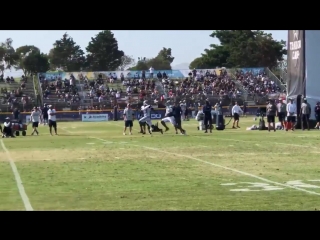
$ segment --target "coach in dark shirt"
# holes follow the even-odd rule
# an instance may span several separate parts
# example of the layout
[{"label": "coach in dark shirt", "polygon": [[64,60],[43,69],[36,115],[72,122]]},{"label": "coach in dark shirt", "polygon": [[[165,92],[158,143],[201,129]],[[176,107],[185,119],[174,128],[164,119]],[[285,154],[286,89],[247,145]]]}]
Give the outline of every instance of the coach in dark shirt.
[{"label": "coach in dark shirt", "polygon": [[205,129],[205,133],[207,133],[208,128],[210,129],[210,133],[212,133],[212,116],[211,111],[212,113],[212,108],[211,104],[210,104],[208,99],[207,98],[205,105],[203,106],[204,120]]},{"label": "coach in dark shirt", "polygon": [[13,114],[13,118],[16,120],[19,120],[20,111],[16,108],[15,108],[12,113]]},{"label": "coach in dark shirt", "polygon": [[45,103],[43,109],[42,107],[42,111],[43,121],[44,125],[48,123],[48,110],[49,110],[46,104]]},{"label": "coach in dark shirt", "polygon": [[176,134],[178,134],[178,130],[177,132],[178,128],[182,134],[186,134],[186,132],[182,127],[182,123],[181,118],[182,114],[182,110],[180,106],[178,104],[174,103],[174,105],[172,109],[172,110],[175,120],[176,125],[175,126]]}]

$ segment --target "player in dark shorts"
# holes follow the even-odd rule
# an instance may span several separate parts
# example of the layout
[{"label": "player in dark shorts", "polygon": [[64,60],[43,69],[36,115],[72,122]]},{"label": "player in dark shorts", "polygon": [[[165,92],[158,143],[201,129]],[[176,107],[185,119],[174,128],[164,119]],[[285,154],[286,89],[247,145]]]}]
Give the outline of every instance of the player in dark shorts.
[{"label": "player in dark shorts", "polygon": [[46,104],[44,104],[44,107],[42,109],[42,117],[43,123],[44,125],[48,124],[48,110],[49,110]]},{"label": "player in dark shorts", "polygon": [[269,133],[271,129],[271,124],[272,122],[272,126],[275,133],[276,130],[275,123],[275,117],[277,114],[277,107],[274,102],[273,100],[272,101],[271,99],[266,107],[266,111],[268,127],[268,128]]},{"label": "player in dark shorts", "polygon": [[210,133],[212,133],[212,127],[213,129],[212,125],[213,121],[212,116],[212,108],[211,104],[210,104],[208,99],[207,98],[206,103],[203,107],[204,118],[205,132],[203,133],[207,133],[209,127]]},{"label": "player in dark shorts", "polygon": [[130,134],[131,135],[132,135],[132,131],[134,116],[134,112],[132,108],[131,109],[131,105],[132,104],[128,103],[126,108],[124,110],[123,114],[125,122],[125,126],[123,131],[123,135],[126,135],[126,129],[129,128]]},{"label": "player in dark shorts", "polygon": [[48,122],[50,134],[52,135],[52,128],[54,128],[55,134],[56,135],[58,135],[57,132],[56,114],[55,108],[54,110],[52,107],[52,105],[47,106],[49,107],[48,113],[47,113],[49,117],[49,121]]},{"label": "player in dark shorts", "polygon": [[172,110],[175,120],[175,126],[176,134],[178,134],[178,130],[180,130],[181,134],[182,134],[186,135],[186,131],[182,128],[182,120],[181,122],[182,111],[181,107],[175,103],[174,102],[173,110],[173,112]]}]

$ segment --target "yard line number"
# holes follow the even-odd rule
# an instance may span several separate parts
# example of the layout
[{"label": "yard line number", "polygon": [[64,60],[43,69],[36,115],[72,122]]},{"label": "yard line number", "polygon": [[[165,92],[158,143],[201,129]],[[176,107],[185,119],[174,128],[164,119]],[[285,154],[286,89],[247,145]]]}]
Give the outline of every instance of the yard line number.
[{"label": "yard line number", "polygon": [[[224,183],[220,186],[231,187],[230,191],[235,192],[250,192],[267,191],[271,191],[282,190],[285,188],[266,183],[252,182],[241,182],[237,183]],[[320,180],[308,180],[303,182],[302,180],[292,180],[294,181],[289,181],[284,184],[288,185],[301,188],[312,189],[320,189]],[[314,185],[317,184],[318,182],[318,185]]]}]

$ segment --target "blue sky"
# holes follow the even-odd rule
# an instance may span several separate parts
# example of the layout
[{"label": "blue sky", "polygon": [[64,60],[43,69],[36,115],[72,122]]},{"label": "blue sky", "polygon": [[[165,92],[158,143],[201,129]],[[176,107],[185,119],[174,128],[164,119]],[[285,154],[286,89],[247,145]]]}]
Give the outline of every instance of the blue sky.
[{"label": "blue sky", "polygon": [[[172,54],[175,58],[172,66],[184,63],[190,63],[195,58],[200,56],[204,49],[209,47],[210,44],[214,43],[218,43],[217,39],[214,39],[209,36],[213,30],[150,30],[146,31],[136,30],[114,30],[113,33],[118,41],[119,49],[132,56],[136,59],[139,57],[145,57],[150,58],[156,56],[157,54],[163,47],[172,48]],[[60,39],[66,31],[84,51],[88,43],[100,30],[32,30],[0,30],[0,42],[5,41],[6,38],[13,38],[13,47],[17,48],[17,47],[25,45],[36,45],[43,53],[48,53],[56,39]],[[274,38],[278,40],[287,40],[287,30],[263,30],[272,33]]]}]

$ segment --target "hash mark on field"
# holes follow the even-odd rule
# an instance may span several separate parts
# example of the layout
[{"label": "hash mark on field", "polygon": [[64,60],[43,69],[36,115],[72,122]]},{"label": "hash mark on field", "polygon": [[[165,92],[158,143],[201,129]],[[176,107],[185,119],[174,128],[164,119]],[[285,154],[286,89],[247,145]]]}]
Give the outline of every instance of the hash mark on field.
[{"label": "hash mark on field", "polygon": [[8,149],[6,148],[4,143],[2,139],[1,140],[1,145],[6,154],[16,181],[17,186],[21,197],[25,208],[28,211],[33,211],[33,209],[30,202],[28,197],[25,191],[21,178],[17,168],[14,162]]},{"label": "hash mark on field", "polygon": [[94,143],[85,143],[91,145],[96,144]]},{"label": "hash mark on field", "polygon": [[80,160],[85,160],[87,158],[77,158]]},{"label": "hash mark on field", "polygon": [[126,148],[118,148],[124,150]]},{"label": "hash mark on field", "polygon": [[226,183],[222,184],[219,185],[223,186],[233,186],[237,184],[235,183]]},{"label": "hash mark on field", "polygon": [[119,157],[115,157],[115,159],[121,159]]}]

